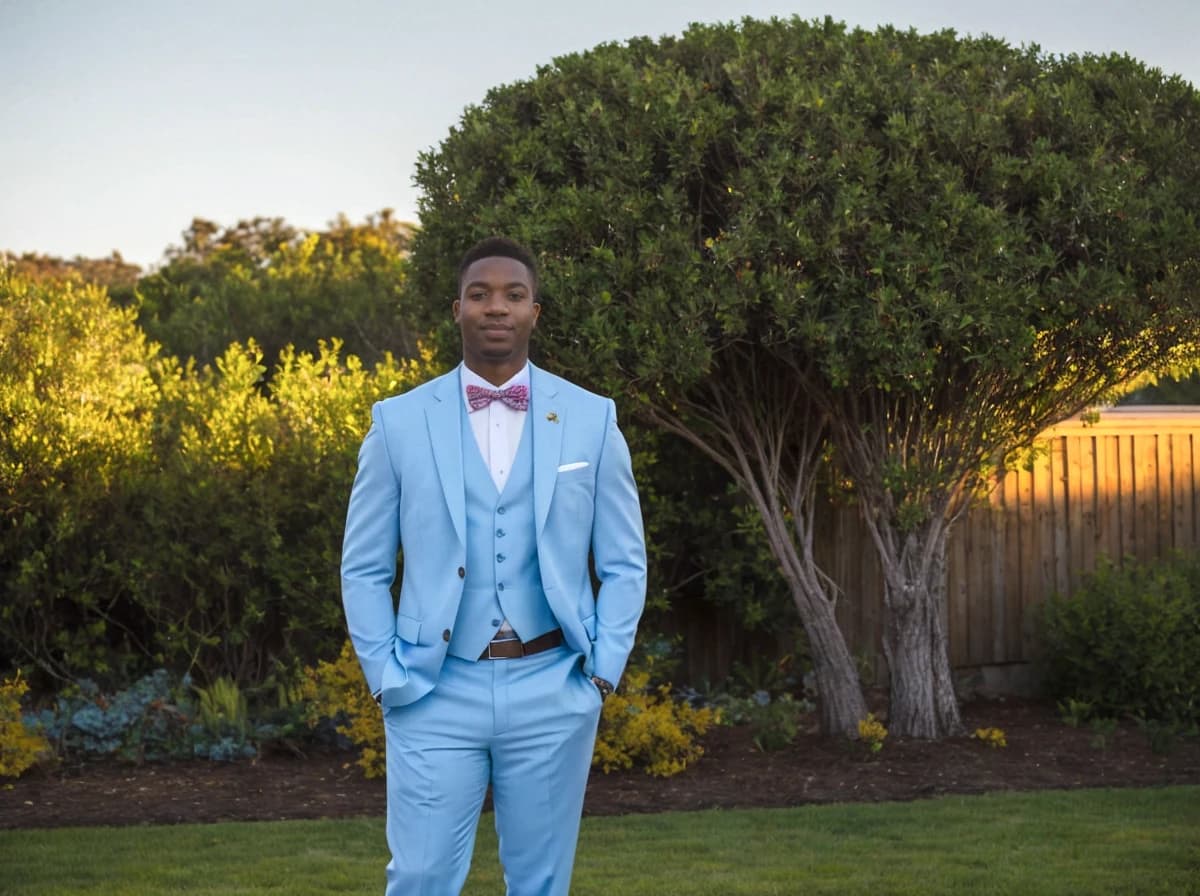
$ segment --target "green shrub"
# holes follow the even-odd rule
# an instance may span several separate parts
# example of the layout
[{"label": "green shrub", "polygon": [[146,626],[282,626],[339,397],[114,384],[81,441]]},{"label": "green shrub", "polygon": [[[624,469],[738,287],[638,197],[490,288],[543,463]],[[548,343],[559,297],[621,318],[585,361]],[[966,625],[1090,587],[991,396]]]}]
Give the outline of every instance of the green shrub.
[{"label": "green shrub", "polygon": [[783,749],[791,745],[799,731],[800,718],[809,708],[807,703],[798,702],[790,694],[784,694],[761,703],[756,701],[749,714],[749,718],[753,733],[753,741],[756,747],[763,752]]},{"label": "green shrub", "polygon": [[723,682],[704,693],[691,688],[686,691],[692,704],[709,706],[718,712],[721,725],[749,725],[755,746],[762,752],[784,749],[793,743],[800,729],[802,718],[817,709],[804,685],[811,667],[807,657],[807,643],[799,629],[795,651],[776,655],[765,653],[757,654],[747,663],[735,662],[730,675]]},{"label": "green shrub", "polygon": [[50,740],[48,745],[60,757],[74,759],[115,759],[132,762],[198,758],[221,761],[255,757],[264,743],[295,747],[297,727],[290,717],[298,716],[299,706],[285,706],[286,695],[275,694],[281,706],[260,706],[250,701],[244,691],[232,680],[220,677],[207,687],[193,687],[188,677],[176,678],[160,668],[126,688],[109,692],[85,678],[64,688],[51,707],[44,708],[33,718],[39,731]]},{"label": "green shrub", "polygon": [[253,757],[257,752],[252,742],[254,732],[246,696],[232,679],[220,676],[207,687],[196,688],[197,702],[195,721],[191,729],[194,742],[193,751],[199,757],[220,760]]},{"label": "green shrub", "polygon": [[1179,556],[1153,564],[1130,564],[1121,569],[1105,562],[1071,598],[1056,596],[1047,602],[1041,617],[1042,663],[1045,690],[1064,706],[1085,707],[1092,718],[1132,717],[1186,725],[1200,721],[1200,555]]},{"label": "green shrub", "polygon": [[140,679],[128,688],[110,693],[104,692],[92,681],[85,679],[67,687],[57,698],[53,707],[42,710],[37,718],[40,728],[50,739],[58,756],[78,758],[117,758],[135,762],[149,760],[187,757],[191,755],[189,731],[192,716],[190,705],[180,705],[182,695],[165,670],[160,669]]}]

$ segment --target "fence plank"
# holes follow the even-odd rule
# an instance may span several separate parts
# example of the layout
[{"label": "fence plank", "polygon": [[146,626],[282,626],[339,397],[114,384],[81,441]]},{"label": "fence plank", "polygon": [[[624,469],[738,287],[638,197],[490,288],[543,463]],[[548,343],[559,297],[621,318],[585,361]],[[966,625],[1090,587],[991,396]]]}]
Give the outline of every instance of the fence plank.
[{"label": "fence plank", "polygon": [[1075,572],[1083,567],[1083,490],[1081,462],[1083,450],[1083,437],[1078,435],[1063,437],[1064,453],[1064,496],[1067,506],[1064,520],[1060,522],[1061,536],[1065,543],[1064,550],[1066,584],[1062,591],[1067,592],[1076,587]]},{"label": "fence plank", "polygon": [[1097,475],[1096,436],[1088,434],[1080,439],[1080,450],[1078,466],[1080,513],[1080,529],[1078,538],[1072,540],[1080,544],[1079,565],[1072,570],[1073,582],[1072,589],[1078,587],[1082,577],[1095,568],[1097,557],[1098,538],[1097,515]]},{"label": "fence plank", "polygon": [[1024,562],[1020,527],[1023,513],[1020,503],[1022,492],[1018,471],[1011,471],[1004,476],[1003,483],[1005,502],[1001,513],[1006,531],[1006,547],[1002,586],[997,588],[992,598],[1004,606],[1004,649],[996,654],[1000,663],[1019,660],[1021,656],[1021,622],[1022,618]]},{"label": "fence plank", "polygon": [[1119,449],[1116,437],[1097,437],[1096,442],[1097,500],[1097,559],[1104,555],[1117,561],[1121,556],[1121,529],[1119,515],[1120,480],[1118,459]]},{"label": "fence plank", "polygon": [[1137,479],[1135,484],[1136,494],[1135,555],[1141,562],[1146,562],[1157,553],[1158,541],[1156,528],[1158,519],[1157,504],[1157,437],[1152,433],[1135,435],[1134,452]]},{"label": "fence plank", "polygon": [[1134,434],[1124,434],[1117,437],[1121,453],[1120,466],[1120,489],[1119,493],[1121,532],[1121,549],[1120,560],[1136,556],[1137,544],[1136,512],[1137,490],[1136,469],[1134,455]]},{"label": "fence plank", "polygon": [[1184,550],[1197,543],[1196,530],[1196,499],[1197,485],[1193,466],[1194,460],[1193,448],[1194,438],[1191,433],[1177,432],[1172,434],[1174,445],[1172,464],[1173,479],[1172,483],[1174,508],[1173,547],[1177,550]]},{"label": "fence plank", "polygon": [[[1020,492],[1020,508],[1019,517],[1021,530],[1020,534],[1022,574],[1019,614],[1022,619],[1027,617],[1031,607],[1036,603],[1042,593],[1041,574],[1042,557],[1039,548],[1038,537],[1035,480],[1036,463],[1028,470],[1019,471],[1021,487]],[[1025,659],[1023,647],[1019,659]]]},{"label": "fence plank", "polygon": [[1071,559],[1069,553],[1070,512],[1071,506],[1069,495],[1070,478],[1066,462],[1066,436],[1060,436],[1052,440],[1051,456],[1050,499],[1052,508],[1053,532],[1052,562],[1054,578],[1054,590],[1061,594],[1069,593]]}]

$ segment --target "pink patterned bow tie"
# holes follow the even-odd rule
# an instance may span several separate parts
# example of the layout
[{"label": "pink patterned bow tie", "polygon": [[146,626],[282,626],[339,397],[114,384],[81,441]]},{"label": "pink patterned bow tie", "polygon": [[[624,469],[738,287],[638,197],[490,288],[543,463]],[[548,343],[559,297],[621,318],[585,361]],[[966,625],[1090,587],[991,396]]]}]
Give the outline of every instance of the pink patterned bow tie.
[{"label": "pink patterned bow tie", "polygon": [[466,393],[469,405],[472,411],[479,410],[488,406],[492,401],[497,400],[517,411],[527,411],[529,402],[528,393],[528,387],[524,385],[514,385],[502,390],[493,390],[475,385],[466,385]]}]

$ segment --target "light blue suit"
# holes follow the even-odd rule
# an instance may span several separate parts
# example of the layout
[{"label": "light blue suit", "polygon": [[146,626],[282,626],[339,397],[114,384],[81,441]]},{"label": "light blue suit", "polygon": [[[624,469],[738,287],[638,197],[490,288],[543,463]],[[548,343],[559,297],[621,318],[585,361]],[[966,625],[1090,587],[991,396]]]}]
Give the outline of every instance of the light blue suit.
[{"label": "light blue suit", "polygon": [[[614,403],[530,365],[531,396],[523,437],[532,440],[532,495],[537,567],[544,596],[566,640],[563,647],[523,659],[475,661],[447,655],[467,578],[466,452],[479,450],[463,427],[463,402],[458,370],[376,405],[361,451],[347,517],[342,564],[343,599],[349,630],[368,684],[384,705],[388,750],[389,893],[457,893],[465,877],[485,786],[491,783],[509,894],[566,894],[600,702],[590,674],[617,684],[626,664],[645,599],[646,563],[640,510],[628,450],[617,426]],[[404,558],[398,612],[390,595],[400,548]],[[600,588],[593,590],[589,554]],[[519,632],[527,640],[541,633]]]}]

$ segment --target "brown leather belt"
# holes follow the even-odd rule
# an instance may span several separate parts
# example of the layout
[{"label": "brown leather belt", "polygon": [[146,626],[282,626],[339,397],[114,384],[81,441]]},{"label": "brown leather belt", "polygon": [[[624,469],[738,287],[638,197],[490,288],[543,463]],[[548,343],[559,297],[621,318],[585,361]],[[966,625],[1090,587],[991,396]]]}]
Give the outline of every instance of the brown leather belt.
[{"label": "brown leather belt", "polygon": [[524,643],[516,638],[491,641],[479,658],[480,660],[521,658],[542,652],[558,646],[565,642],[561,629],[555,629]]}]

